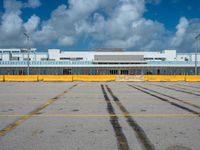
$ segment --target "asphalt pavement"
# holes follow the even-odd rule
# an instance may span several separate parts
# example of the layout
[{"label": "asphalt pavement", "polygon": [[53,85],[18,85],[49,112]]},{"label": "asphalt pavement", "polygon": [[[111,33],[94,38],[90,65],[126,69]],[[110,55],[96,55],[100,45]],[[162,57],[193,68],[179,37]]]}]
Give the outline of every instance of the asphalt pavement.
[{"label": "asphalt pavement", "polygon": [[0,85],[0,150],[95,150],[200,150],[200,83],[196,82],[2,82]]}]

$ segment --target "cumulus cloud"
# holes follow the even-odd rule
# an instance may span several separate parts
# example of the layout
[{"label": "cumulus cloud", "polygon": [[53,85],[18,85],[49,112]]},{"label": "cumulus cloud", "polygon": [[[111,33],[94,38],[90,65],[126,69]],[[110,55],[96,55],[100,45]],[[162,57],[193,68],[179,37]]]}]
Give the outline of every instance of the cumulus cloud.
[{"label": "cumulus cloud", "polygon": [[28,2],[26,3],[24,3],[24,7],[36,8],[40,6],[41,4],[40,0],[28,0]]},{"label": "cumulus cloud", "polygon": [[174,39],[175,40],[177,41],[173,47],[173,48],[179,50],[177,51],[186,52],[194,52],[195,50],[195,45],[194,40],[195,42],[195,38],[200,32],[200,19],[194,19],[188,20],[180,19],[180,21],[178,25],[177,26],[177,31],[172,39],[172,44]]},{"label": "cumulus cloud", "polygon": [[42,27],[42,29],[37,31],[34,33],[32,33],[32,39],[31,37],[32,42],[38,45],[49,44],[53,41],[58,38],[57,35],[56,31],[53,30],[55,29],[51,26],[46,24]]},{"label": "cumulus cloud", "polygon": [[21,8],[23,7],[23,5],[20,1],[12,0],[4,0],[3,3],[4,8],[5,10],[5,14],[12,13],[16,13],[18,16],[21,12]]},{"label": "cumulus cloud", "polygon": [[0,27],[0,34],[1,32],[0,41],[0,45],[3,47],[12,46],[10,47],[19,46],[23,41],[21,39],[20,33],[22,30],[23,29],[22,24],[23,20],[17,15],[14,13],[10,13],[8,14],[4,14],[2,17],[2,23]]},{"label": "cumulus cloud", "polygon": [[65,45],[63,46],[68,45],[73,45],[74,43],[74,39],[71,37],[66,36],[62,38],[59,38],[59,41],[58,41],[60,45]]},{"label": "cumulus cloud", "polygon": [[[69,40],[68,38],[76,39],[80,39],[80,37],[86,36],[92,38],[97,43],[101,43],[100,47],[118,47],[140,49],[150,50],[155,49],[164,48],[163,42],[166,43],[169,43],[164,41],[169,39],[164,36],[167,34],[163,24],[155,21],[149,20],[144,18],[143,15],[146,9],[145,6],[145,0],[111,0],[114,2],[111,3],[106,0],[94,0],[92,4],[90,0],[69,0],[69,8],[65,5],[60,5],[57,9],[53,11],[51,17],[43,27],[50,26],[56,33],[56,37],[59,45],[70,45],[74,44],[75,40]],[[100,13],[99,10],[103,7],[107,10],[104,14]],[[62,37],[68,37],[65,39]],[[95,47],[95,44],[92,45]]]},{"label": "cumulus cloud", "polygon": [[77,32],[83,34],[88,34],[96,40],[101,42],[101,46],[110,47],[134,48],[139,50],[144,48],[146,49],[161,48],[163,41],[165,38],[163,37],[166,32],[164,27],[161,23],[150,20],[143,18],[143,14],[145,11],[145,1],[141,0],[122,0],[115,5],[115,9],[110,13],[108,19],[107,19],[102,15],[98,13],[95,13],[92,18],[92,21],[82,21],[75,24]]},{"label": "cumulus cloud", "polygon": [[39,0],[28,0],[26,4],[16,0],[4,0],[4,5],[5,11],[1,18],[0,33],[2,35],[0,38],[0,47],[19,47],[25,45],[25,39],[22,32],[28,32],[31,36],[31,43],[35,46],[39,46],[52,43],[56,46],[70,46],[76,44],[85,37],[91,39],[92,43],[89,43],[89,46],[98,47],[119,47],[137,50],[157,50],[174,48],[180,51],[188,51],[194,37],[194,31],[199,32],[200,19],[187,20],[185,17],[182,17],[176,27],[177,31],[173,33],[165,28],[164,24],[145,18],[144,14],[146,10],[146,3],[152,3],[159,4],[161,0],[92,0],[69,0],[67,4],[63,4],[59,6],[54,10],[53,10],[49,19],[45,21],[41,20],[39,16],[33,14],[26,23],[21,17],[24,7],[35,8],[39,7],[41,4]]},{"label": "cumulus cloud", "polygon": [[38,27],[40,22],[40,18],[38,16],[34,15],[30,17],[26,23],[24,23],[24,26],[26,30],[28,33],[32,33],[32,32],[36,31],[37,27]]},{"label": "cumulus cloud", "polygon": [[[5,11],[1,18],[0,31],[1,36],[0,37],[0,47],[4,48],[5,47],[24,47],[26,43],[26,42],[25,38],[23,34],[24,32],[31,33],[35,33],[40,23],[40,19],[38,16],[34,15],[29,18],[27,22],[23,22],[25,21],[21,18],[22,9],[24,8],[24,3],[21,2],[16,0],[4,0],[4,7]],[[34,41],[31,42],[34,43]]]},{"label": "cumulus cloud", "polygon": [[187,19],[184,17],[183,17],[181,18],[180,19],[179,23],[176,27],[177,31],[175,37],[172,38],[171,45],[175,47],[179,46],[182,42],[186,33],[186,31],[188,27],[189,23]]}]

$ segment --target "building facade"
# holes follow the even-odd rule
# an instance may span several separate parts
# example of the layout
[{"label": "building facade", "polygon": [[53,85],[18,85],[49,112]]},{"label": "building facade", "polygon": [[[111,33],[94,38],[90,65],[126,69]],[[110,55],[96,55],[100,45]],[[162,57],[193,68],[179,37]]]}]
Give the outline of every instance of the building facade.
[{"label": "building facade", "polygon": [[[191,75],[195,73],[195,56],[197,56],[197,60],[198,74],[200,74],[200,54],[195,55],[194,53],[177,53],[176,50],[164,50],[160,52],[154,52],[130,51],[126,51],[123,49],[97,49],[94,51],[62,51],[59,49],[49,49],[48,52],[37,52],[37,49],[32,48],[29,54],[30,74],[43,74],[58,75],[77,74],[95,75],[99,74],[103,75],[107,74],[132,75],[148,74],[179,75]],[[17,74],[21,75],[23,74],[27,74],[28,54],[26,49],[0,49],[0,74],[11,74],[9,75]]]}]

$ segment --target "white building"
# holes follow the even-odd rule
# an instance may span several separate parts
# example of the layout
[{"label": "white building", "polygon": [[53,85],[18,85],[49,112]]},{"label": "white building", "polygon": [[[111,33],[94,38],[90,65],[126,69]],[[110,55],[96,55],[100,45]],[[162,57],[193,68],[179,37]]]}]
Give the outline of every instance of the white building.
[{"label": "white building", "polygon": [[[176,50],[164,50],[160,52],[137,51],[126,51],[122,49],[98,49],[94,51],[62,51],[59,49],[49,49],[48,52],[37,52],[35,48],[31,48],[29,57],[31,70],[30,69],[31,74],[194,74],[195,60],[195,53],[177,53]],[[28,55],[27,50],[23,49],[0,49],[0,74],[26,74],[26,70],[28,59]],[[200,54],[198,54],[197,59],[200,63]],[[198,65],[199,68],[199,62]]]}]

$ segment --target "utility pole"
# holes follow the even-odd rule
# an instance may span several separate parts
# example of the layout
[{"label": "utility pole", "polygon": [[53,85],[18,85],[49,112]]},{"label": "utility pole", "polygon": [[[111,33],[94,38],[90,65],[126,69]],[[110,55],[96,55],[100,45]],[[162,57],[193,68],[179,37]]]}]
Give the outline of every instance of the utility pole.
[{"label": "utility pole", "polygon": [[195,38],[196,43],[195,52],[195,75],[198,75],[198,62],[197,57],[198,49],[200,45],[199,44],[200,38],[200,34],[198,34]]},{"label": "utility pole", "polygon": [[30,36],[26,33],[24,33],[24,34],[27,39],[27,52],[28,56],[27,65],[27,75],[31,74],[30,73]]}]

